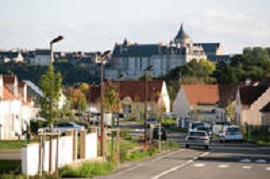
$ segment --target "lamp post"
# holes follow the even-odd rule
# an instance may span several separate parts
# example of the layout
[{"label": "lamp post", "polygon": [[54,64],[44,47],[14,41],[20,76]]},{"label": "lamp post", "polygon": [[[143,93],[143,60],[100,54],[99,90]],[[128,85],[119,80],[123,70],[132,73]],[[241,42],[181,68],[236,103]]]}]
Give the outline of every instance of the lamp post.
[{"label": "lamp post", "polygon": [[145,70],[145,99],[144,114],[144,126],[145,132],[144,136],[145,140],[145,145],[147,145],[147,105],[148,91],[147,86],[148,88],[147,81],[148,81],[147,78],[147,72],[153,69],[153,67],[155,66],[152,65],[148,66]]},{"label": "lamp post", "polygon": [[104,86],[103,81],[104,75],[103,77],[104,69],[104,60],[107,55],[112,51],[108,50],[107,50],[99,57],[100,65],[100,85],[101,89],[100,106],[100,128],[101,132],[100,149],[100,155],[103,156],[104,156],[104,142],[105,144],[104,135],[104,109],[103,105],[104,95]]},{"label": "lamp post", "polygon": [[[63,36],[59,36],[55,38],[50,42],[50,61],[49,65],[53,65],[54,57],[53,48],[53,44],[58,42],[64,39],[64,37]],[[53,171],[52,170],[52,137],[50,134],[50,141],[49,158],[49,172]],[[50,129],[52,133],[53,131],[53,118],[52,114],[53,110],[53,102],[54,102],[51,98],[50,100]],[[50,80],[50,84],[51,94],[52,92],[53,82],[51,78]]]}]

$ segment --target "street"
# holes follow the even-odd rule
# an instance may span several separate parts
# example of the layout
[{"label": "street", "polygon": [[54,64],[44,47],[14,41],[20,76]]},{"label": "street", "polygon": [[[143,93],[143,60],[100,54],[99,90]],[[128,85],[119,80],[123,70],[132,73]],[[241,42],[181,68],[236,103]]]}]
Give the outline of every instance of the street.
[{"label": "street", "polygon": [[224,178],[237,179],[242,178],[249,179],[255,178],[268,179],[270,175],[270,147],[258,146],[253,144],[243,143],[242,144],[232,143],[224,144],[214,143],[209,150],[201,148],[193,148],[189,149],[181,148],[178,150],[163,154],[154,158],[145,160],[140,162],[134,162],[122,167],[110,175],[97,177],[99,179],[140,179],[164,179],[185,178],[190,179],[213,178],[223,179]]}]

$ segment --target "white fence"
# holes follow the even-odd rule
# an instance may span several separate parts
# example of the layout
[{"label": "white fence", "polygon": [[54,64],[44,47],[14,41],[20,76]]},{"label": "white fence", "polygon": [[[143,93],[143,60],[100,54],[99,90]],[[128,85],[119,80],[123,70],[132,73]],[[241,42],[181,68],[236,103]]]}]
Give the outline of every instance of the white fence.
[{"label": "white fence", "polygon": [[[49,141],[45,142],[44,152],[43,152],[39,143],[28,144],[27,146],[22,149],[22,173],[26,175],[35,175],[42,170],[48,173],[49,169]],[[73,160],[74,153],[77,157],[77,150],[78,144],[73,149],[73,136],[65,136],[59,138],[58,149],[57,153],[57,139],[52,140],[52,171],[54,171],[56,167],[56,162],[58,168],[71,163],[76,162],[77,158]],[[85,159],[93,159],[97,157],[97,133],[91,133],[86,135],[85,145]]]}]

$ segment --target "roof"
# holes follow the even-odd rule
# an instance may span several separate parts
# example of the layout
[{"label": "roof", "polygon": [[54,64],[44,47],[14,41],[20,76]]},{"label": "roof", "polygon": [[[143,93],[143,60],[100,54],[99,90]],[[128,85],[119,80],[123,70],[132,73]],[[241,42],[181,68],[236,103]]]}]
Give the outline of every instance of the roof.
[{"label": "roof", "polygon": [[235,100],[236,96],[237,86],[233,85],[181,85],[184,90],[188,100],[191,105],[197,105],[201,104],[208,105],[217,105],[224,108],[225,107]]},{"label": "roof", "polygon": [[13,84],[15,81],[16,76],[15,78],[15,76],[3,75],[3,80],[4,84]]},{"label": "roof", "polygon": [[[133,101],[138,101],[142,102],[145,101],[145,81],[110,81],[113,83],[117,86],[118,86],[118,90],[120,99],[122,100],[128,97],[129,98]],[[147,84],[148,93],[147,97],[147,101],[158,101],[159,97],[158,98],[158,93],[160,93],[162,89],[163,81],[148,81]],[[89,97],[90,96],[90,102],[96,102],[100,96],[100,86],[95,86],[90,88],[90,93],[91,94],[87,97],[89,102]],[[107,85],[108,87],[108,82],[104,82],[104,88],[106,91]]]},{"label": "roof", "polygon": [[220,98],[219,99],[219,94],[218,85],[183,85],[182,87],[186,95],[188,100],[191,105],[204,104],[208,104],[210,105],[217,104]]},{"label": "roof", "polygon": [[261,80],[258,85],[259,86],[266,86],[270,87],[270,78],[266,78],[262,80]]},{"label": "roof", "polygon": [[259,111],[265,113],[270,113],[270,101]]},{"label": "roof", "polygon": [[172,46],[163,46],[159,44],[132,44],[128,45],[124,43],[122,44],[116,44],[112,54],[112,57],[122,57],[126,56],[141,57],[150,57],[154,55],[167,54],[180,54],[184,55],[186,53],[186,49],[184,48],[180,48]]},{"label": "roof", "polygon": [[219,43],[194,43],[194,45],[201,45],[203,47],[204,51],[206,54],[211,53],[216,53],[217,49],[219,48],[221,44]]},{"label": "roof", "polygon": [[36,49],[35,51],[35,55],[50,55],[51,51],[47,49]]},{"label": "roof", "polygon": [[21,52],[4,51],[6,52],[0,52],[0,57],[14,58],[18,57],[20,53]]},{"label": "roof", "polygon": [[250,105],[254,103],[262,94],[266,92],[266,90],[270,87],[264,86],[244,86],[239,89],[240,91],[240,97],[242,104],[246,105]]},{"label": "roof", "polygon": [[184,30],[183,23],[182,23],[180,28],[175,38],[176,39],[184,39],[189,38],[189,36]]}]

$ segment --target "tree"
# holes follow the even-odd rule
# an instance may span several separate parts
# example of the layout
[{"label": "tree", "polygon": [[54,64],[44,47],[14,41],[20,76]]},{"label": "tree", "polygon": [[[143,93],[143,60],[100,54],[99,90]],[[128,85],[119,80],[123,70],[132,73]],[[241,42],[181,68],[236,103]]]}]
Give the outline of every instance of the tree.
[{"label": "tree", "polygon": [[120,101],[119,94],[118,94],[116,85],[111,82],[109,82],[107,87],[105,91],[104,99],[103,104],[104,104],[104,108],[109,112],[112,113],[119,112],[120,108]]},{"label": "tree", "polygon": [[41,99],[41,116],[47,119],[49,119],[51,131],[53,130],[53,125],[54,121],[58,118],[58,101],[60,97],[62,89],[62,78],[60,73],[54,73],[54,69],[52,65],[49,65],[47,70],[46,73],[41,76],[40,83],[41,90],[43,91],[43,96]]}]

